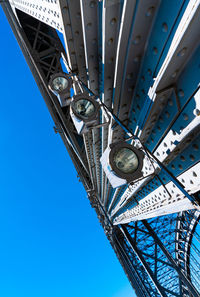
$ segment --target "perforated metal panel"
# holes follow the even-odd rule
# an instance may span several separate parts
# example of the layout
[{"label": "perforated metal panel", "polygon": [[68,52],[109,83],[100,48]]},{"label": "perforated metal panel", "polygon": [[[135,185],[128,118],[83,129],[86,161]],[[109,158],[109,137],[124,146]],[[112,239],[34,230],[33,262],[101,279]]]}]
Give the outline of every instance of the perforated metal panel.
[{"label": "perforated metal panel", "polygon": [[13,8],[13,10],[18,9],[29,15],[30,15],[39,20],[56,29],[62,32],[63,30],[62,22],[61,17],[60,10],[58,4],[58,0],[9,0]]}]

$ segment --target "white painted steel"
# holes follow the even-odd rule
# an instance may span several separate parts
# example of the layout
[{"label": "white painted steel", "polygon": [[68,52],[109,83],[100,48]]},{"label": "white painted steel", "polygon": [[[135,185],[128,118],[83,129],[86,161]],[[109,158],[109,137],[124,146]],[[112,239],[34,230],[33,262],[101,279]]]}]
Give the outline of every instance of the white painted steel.
[{"label": "white painted steel", "polygon": [[9,0],[10,4],[15,11],[15,8],[20,10],[27,14],[32,16],[33,17],[62,32],[63,30],[63,26],[59,7],[58,2],[57,0],[52,1],[44,0]]},{"label": "white painted steel", "polygon": [[[137,206],[130,210],[128,210],[122,214],[114,220],[114,224],[127,223],[131,221],[135,221],[154,217],[162,215],[196,208],[200,211],[200,208],[193,205],[183,194],[179,188],[175,186],[173,182],[166,183],[166,190],[163,185],[153,191],[143,199],[139,201]],[[184,180],[184,186],[186,191],[190,194],[194,193],[200,189],[200,181],[198,175],[200,171],[200,162],[182,174],[178,176],[177,180],[178,179],[182,184]]]}]

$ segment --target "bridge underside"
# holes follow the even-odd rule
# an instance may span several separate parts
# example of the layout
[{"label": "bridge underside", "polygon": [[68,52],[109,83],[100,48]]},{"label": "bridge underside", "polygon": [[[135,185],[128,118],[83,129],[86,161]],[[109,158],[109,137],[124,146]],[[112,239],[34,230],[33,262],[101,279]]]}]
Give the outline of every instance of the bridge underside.
[{"label": "bridge underside", "polygon": [[[200,252],[199,248],[200,236],[199,228],[200,172],[200,92],[199,88],[200,68],[200,8],[199,1],[160,1],[156,0],[140,1],[129,0],[125,1],[110,0],[104,1],[91,1],[83,0],[63,1],[52,3],[52,21],[34,11],[27,9],[28,5],[22,7],[19,1],[13,1],[12,7],[7,3],[2,4],[7,17],[55,123],[56,129],[60,134],[88,194],[91,204],[95,209],[106,234],[138,296],[199,296],[200,288]],[[73,73],[73,89],[75,94],[86,92],[95,94],[108,109],[110,118],[108,125],[92,129],[83,135],[78,134],[71,118],[68,106],[61,107],[58,98],[49,90],[48,85],[51,76],[61,71]],[[121,141],[133,143],[130,133],[137,137],[157,166],[152,172],[150,164],[146,169],[146,175],[132,184],[126,184],[117,188],[113,188],[101,165],[100,158],[109,145]],[[100,112],[98,120],[99,126],[106,121],[104,114]],[[30,4],[34,1],[24,1]]]}]

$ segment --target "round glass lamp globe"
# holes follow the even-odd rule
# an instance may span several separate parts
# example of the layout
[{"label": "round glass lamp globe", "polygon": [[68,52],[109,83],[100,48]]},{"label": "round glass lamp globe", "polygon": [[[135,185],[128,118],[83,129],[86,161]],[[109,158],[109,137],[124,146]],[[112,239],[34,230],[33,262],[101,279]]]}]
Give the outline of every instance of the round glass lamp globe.
[{"label": "round glass lamp globe", "polygon": [[137,156],[133,150],[126,148],[121,148],[115,153],[114,158],[113,160],[115,165],[122,173],[126,174],[130,174],[134,173],[137,169],[139,164],[139,161]]},{"label": "round glass lamp globe", "polygon": [[59,92],[57,93],[61,92],[67,88],[69,84],[67,79],[65,77],[59,76],[61,77],[55,77],[57,78],[53,79],[52,84],[52,89],[57,92]]},{"label": "round glass lamp globe", "polygon": [[75,102],[73,108],[74,106],[74,109],[77,114],[78,115],[85,119],[89,119],[95,112],[95,108],[94,104],[90,101],[86,99],[82,98],[84,99],[80,99]]}]

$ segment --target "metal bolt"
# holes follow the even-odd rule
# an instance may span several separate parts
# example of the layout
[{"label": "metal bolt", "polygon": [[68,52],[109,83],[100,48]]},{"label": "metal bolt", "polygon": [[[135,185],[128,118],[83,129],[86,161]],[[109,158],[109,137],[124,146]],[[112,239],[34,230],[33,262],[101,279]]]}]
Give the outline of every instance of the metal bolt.
[{"label": "metal bolt", "polygon": [[138,56],[134,57],[133,61],[136,63],[138,63],[140,59],[140,58],[141,57]]},{"label": "metal bolt", "polygon": [[115,25],[117,21],[116,18],[112,18],[110,22],[111,25]]},{"label": "metal bolt", "polygon": [[113,43],[113,38],[110,38],[107,43],[109,46]]},{"label": "metal bolt", "polygon": [[158,51],[158,50],[155,46],[153,49],[153,54],[156,55],[157,55]]},{"label": "metal bolt", "polygon": [[91,9],[92,8],[96,5],[95,1],[91,1],[90,4]]},{"label": "metal bolt", "polygon": [[178,92],[178,96],[180,97],[184,97],[184,92],[181,88]]},{"label": "metal bolt", "polygon": [[139,34],[138,37],[137,35],[133,41],[134,46],[135,45],[139,44],[140,40],[141,40],[141,36]]},{"label": "metal bolt", "polygon": [[166,23],[163,23],[162,26],[162,30],[163,32],[167,32],[168,31],[168,27]]},{"label": "metal bolt", "polygon": [[178,52],[177,56],[181,57],[185,55],[187,48],[186,47],[184,48]]},{"label": "metal bolt", "polygon": [[153,14],[154,9],[153,5],[152,7],[149,7],[146,13],[146,16],[149,17]]}]

